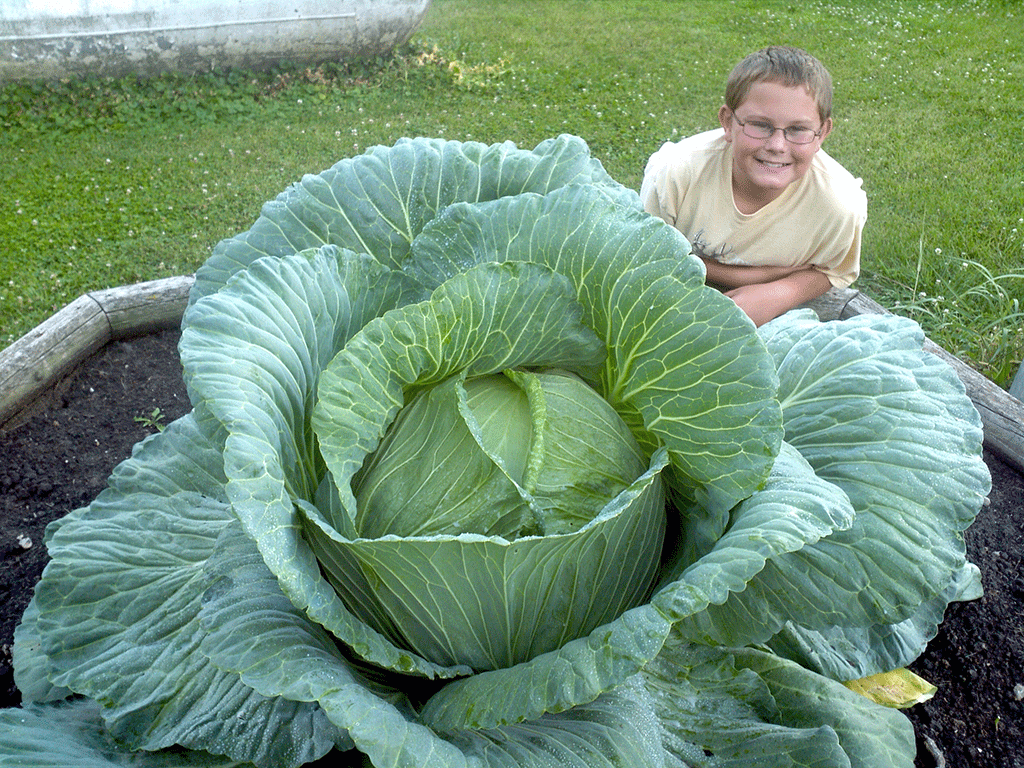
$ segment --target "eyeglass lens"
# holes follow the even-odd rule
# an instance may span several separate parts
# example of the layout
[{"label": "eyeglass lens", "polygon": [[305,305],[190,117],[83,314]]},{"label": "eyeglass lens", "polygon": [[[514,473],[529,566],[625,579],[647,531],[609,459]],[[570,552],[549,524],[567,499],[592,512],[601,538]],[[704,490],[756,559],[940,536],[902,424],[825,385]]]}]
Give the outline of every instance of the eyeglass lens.
[{"label": "eyeglass lens", "polygon": [[744,134],[751,138],[762,140],[768,140],[776,131],[781,130],[785,138],[793,144],[804,144],[811,143],[817,135],[812,129],[800,126],[793,126],[782,129],[760,121],[753,121],[741,122],[736,118],[740,125]]}]

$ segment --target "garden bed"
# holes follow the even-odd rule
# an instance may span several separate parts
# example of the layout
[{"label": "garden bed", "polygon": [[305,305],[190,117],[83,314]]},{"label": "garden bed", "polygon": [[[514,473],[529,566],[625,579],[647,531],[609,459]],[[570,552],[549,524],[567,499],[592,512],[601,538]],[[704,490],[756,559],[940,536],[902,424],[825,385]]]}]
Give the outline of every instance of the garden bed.
[{"label": "garden bed", "polygon": [[[69,353],[62,370],[0,429],[0,557],[0,706],[15,706],[20,700],[13,683],[10,653],[13,631],[47,560],[42,536],[46,524],[76,507],[86,505],[102,490],[113,467],[129,455],[135,442],[190,410],[177,353],[178,330],[155,328],[150,319],[139,337],[131,334],[131,322],[102,330],[83,361]],[[1024,572],[1021,568],[1024,539],[1024,478],[1020,470],[1020,456],[1006,455],[1006,448],[988,446],[985,458],[994,478],[991,498],[967,533],[968,556],[981,567],[986,593],[980,600],[950,606],[940,632],[912,668],[940,688],[933,699],[908,711],[919,736],[918,767],[948,766],[1024,768],[1024,756],[1017,748],[1024,738]],[[147,285],[147,296],[156,296],[152,285]],[[121,295],[122,305],[133,305]]]}]

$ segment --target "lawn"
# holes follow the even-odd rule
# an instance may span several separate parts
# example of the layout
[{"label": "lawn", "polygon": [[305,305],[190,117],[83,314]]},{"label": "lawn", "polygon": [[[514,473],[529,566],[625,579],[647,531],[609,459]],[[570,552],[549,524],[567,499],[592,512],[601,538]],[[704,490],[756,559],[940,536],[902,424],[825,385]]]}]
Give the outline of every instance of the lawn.
[{"label": "lawn", "polygon": [[835,129],[824,147],[863,180],[870,201],[859,287],[885,306],[919,320],[932,338],[1006,387],[1024,356],[1024,167],[1020,153],[1024,94],[1024,12],[1014,0],[907,2],[892,0],[824,2],[521,0],[435,0],[419,33],[393,59],[305,70],[285,66],[272,73],[214,73],[208,76],[4,86],[0,91],[0,244],[0,346],[8,343],[86,291],[194,271],[220,239],[248,228],[266,202],[295,180],[376,145],[414,134],[531,146],[560,132],[581,135],[614,178],[636,189],[647,158],[661,143],[715,126],[726,74],[741,56],[770,42],[805,47],[826,62],[836,82]]}]

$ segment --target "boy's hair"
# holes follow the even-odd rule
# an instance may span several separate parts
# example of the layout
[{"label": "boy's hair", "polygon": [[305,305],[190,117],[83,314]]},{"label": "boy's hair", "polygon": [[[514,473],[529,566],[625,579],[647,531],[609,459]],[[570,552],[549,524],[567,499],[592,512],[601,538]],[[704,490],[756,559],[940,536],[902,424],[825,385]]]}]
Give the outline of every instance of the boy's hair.
[{"label": "boy's hair", "polygon": [[772,82],[788,87],[805,87],[817,104],[819,115],[823,123],[830,118],[832,110],[832,80],[830,74],[820,61],[802,49],[785,46],[770,46],[747,56],[734,67],[727,80],[725,98],[725,105],[733,111],[744,102],[752,85],[761,82]]}]

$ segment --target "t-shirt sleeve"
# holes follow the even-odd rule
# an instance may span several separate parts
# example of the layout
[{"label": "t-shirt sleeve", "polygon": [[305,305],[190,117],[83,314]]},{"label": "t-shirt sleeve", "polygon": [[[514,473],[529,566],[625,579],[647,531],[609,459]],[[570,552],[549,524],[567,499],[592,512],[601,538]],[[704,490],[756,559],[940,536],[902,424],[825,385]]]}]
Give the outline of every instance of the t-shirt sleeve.
[{"label": "t-shirt sleeve", "polygon": [[640,190],[640,196],[645,211],[663,220],[675,228],[677,216],[681,201],[681,195],[678,182],[674,178],[672,156],[678,153],[673,151],[676,147],[670,143],[666,143],[650,157],[646,166]]},{"label": "t-shirt sleeve", "polygon": [[837,224],[832,243],[823,250],[821,259],[812,259],[813,265],[827,276],[832,286],[836,288],[847,288],[859,277],[862,234],[867,215],[867,207],[866,196],[858,180],[847,186],[840,210],[836,212]]},{"label": "t-shirt sleeve", "polygon": [[858,227],[848,249],[837,254],[838,258],[826,264],[814,266],[826,275],[834,288],[847,288],[859,277],[860,265],[861,231]]}]

